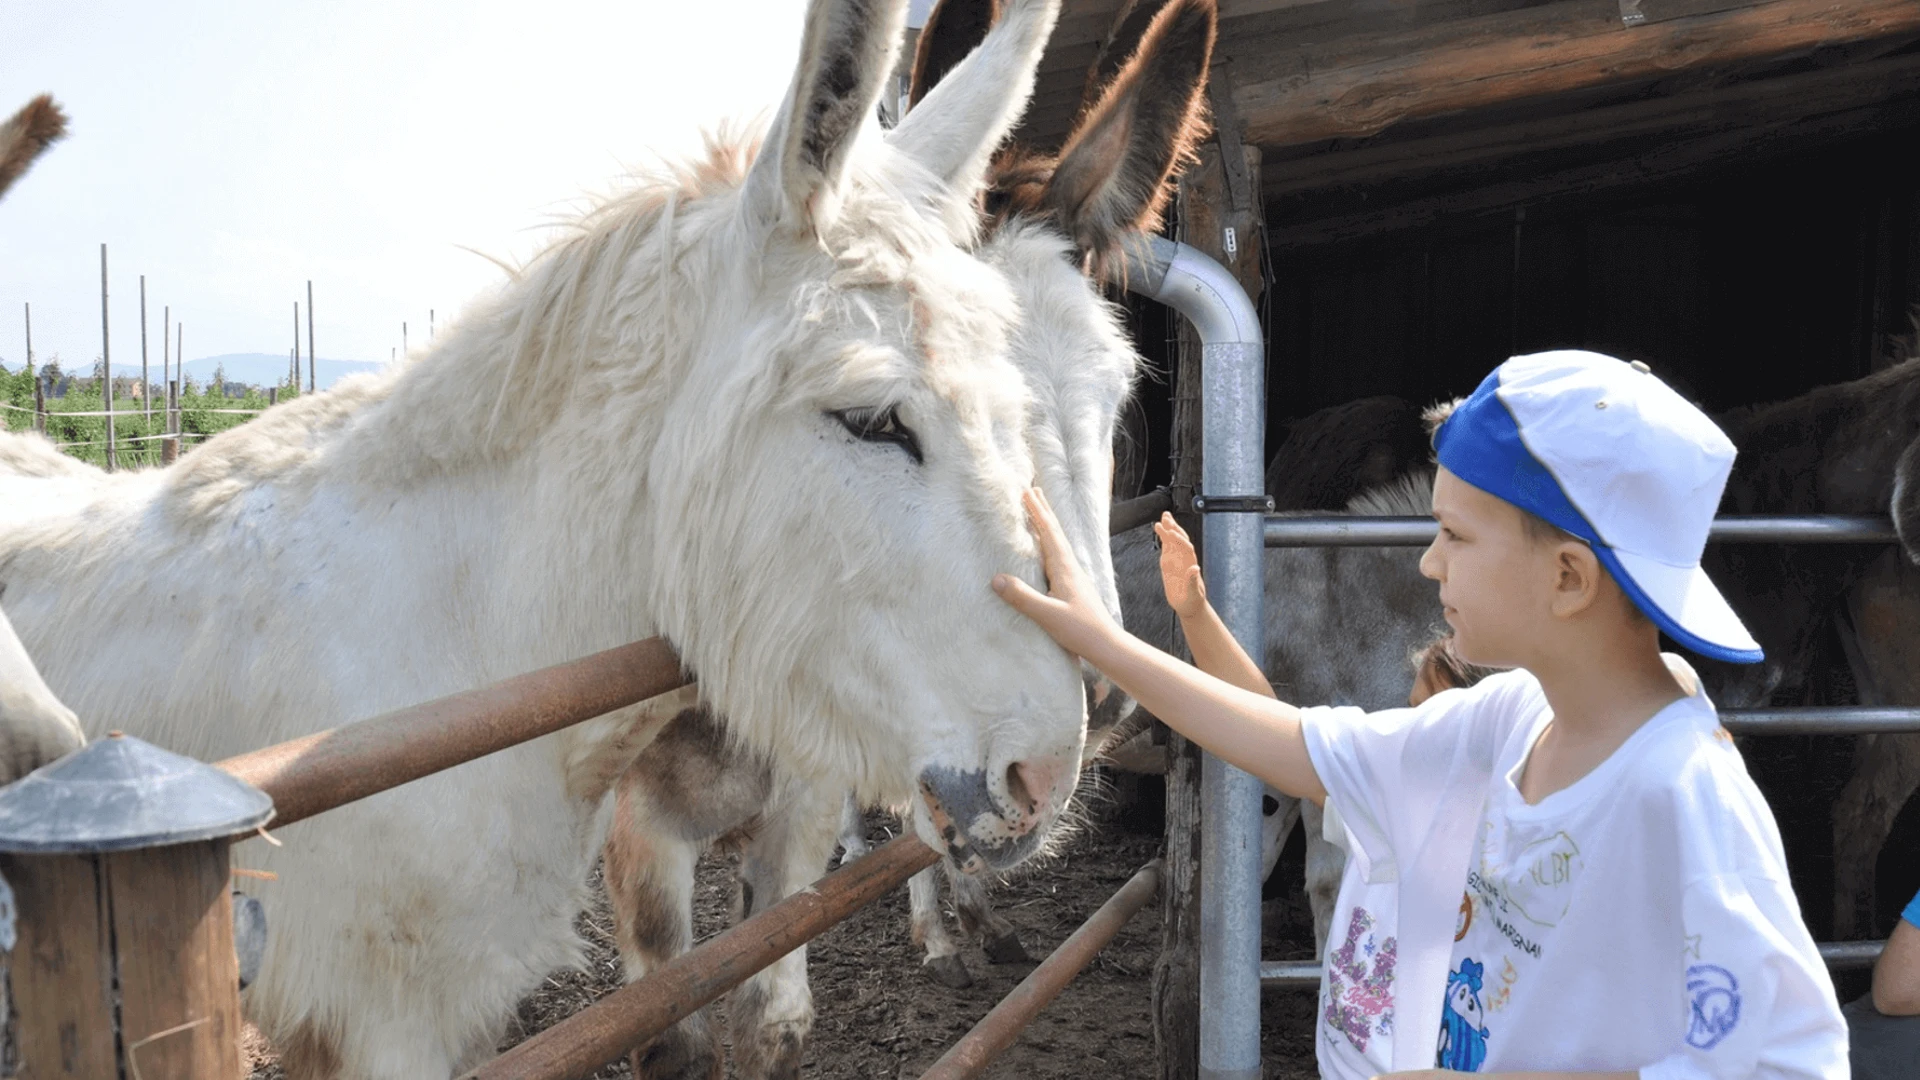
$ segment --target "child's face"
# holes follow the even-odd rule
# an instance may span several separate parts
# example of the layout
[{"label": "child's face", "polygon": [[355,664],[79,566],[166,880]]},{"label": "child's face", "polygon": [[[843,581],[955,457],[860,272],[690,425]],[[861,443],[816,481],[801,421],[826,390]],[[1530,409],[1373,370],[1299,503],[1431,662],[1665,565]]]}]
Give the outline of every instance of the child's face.
[{"label": "child's face", "polygon": [[1555,574],[1553,544],[1536,543],[1527,533],[1519,509],[1468,484],[1441,467],[1433,490],[1433,514],[1442,528],[1421,559],[1421,573],[1438,582],[1446,620],[1454,633],[1454,654],[1468,663],[1491,666],[1523,666],[1539,642],[1550,607]]}]

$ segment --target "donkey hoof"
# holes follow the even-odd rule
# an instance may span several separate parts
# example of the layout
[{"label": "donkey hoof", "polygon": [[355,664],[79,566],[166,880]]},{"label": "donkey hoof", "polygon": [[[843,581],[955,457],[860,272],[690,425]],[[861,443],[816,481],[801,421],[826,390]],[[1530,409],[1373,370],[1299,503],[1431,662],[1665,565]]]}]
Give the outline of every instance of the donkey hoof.
[{"label": "donkey hoof", "polygon": [[923,967],[934,980],[952,989],[968,989],[972,984],[972,979],[958,954],[928,958]]},{"label": "donkey hoof", "polygon": [[630,1056],[630,1066],[634,1076],[643,1080],[724,1080],[724,1060],[710,1040],[692,1037],[677,1028],[668,1030],[653,1042],[632,1052]]},{"label": "donkey hoof", "polygon": [[735,1071],[742,1080],[799,1080],[806,1036],[810,1027],[809,1023],[779,1023],[766,1025],[735,1047]]},{"label": "donkey hoof", "polygon": [[999,964],[1031,962],[1031,957],[1018,938],[1015,932],[1009,930],[1006,934],[986,940],[983,945],[984,952],[993,963]]}]

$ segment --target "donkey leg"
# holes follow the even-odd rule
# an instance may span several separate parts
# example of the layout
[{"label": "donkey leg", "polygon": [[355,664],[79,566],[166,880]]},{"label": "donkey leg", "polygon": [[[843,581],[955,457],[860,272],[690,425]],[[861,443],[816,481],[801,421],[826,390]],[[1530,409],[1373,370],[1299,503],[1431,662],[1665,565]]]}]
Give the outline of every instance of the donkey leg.
[{"label": "donkey leg", "polygon": [[[1843,940],[1872,930],[1877,906],[1876,872],[1879,853],[1899,814],[1920,785],[1920,734],[1881,734],[1857,738],[1854,773],[1833,804],[1835,890],[1834,933]],[[1920,571],[1899,551],[1889,551],[1874,563],[1848,591],[1846,620],[1842,621],[1840,637],[1864,705],[1903,706],[1920,704]]]},{"label": "donkey leg", "polygon": [[1325,839],[1323,832],[1323,810],[1309,801],[1299,802],[1300,819],[1306,830],[1305,885],[1314,921],[1316,948],[1316,957],[1323,957],[1346,860],[1345,851]]},{"label": "donkey leg", "polygon": [[[729,996],[728,1009],[735,1073],[742,1080],[797,1080],[813,1014],[806,964],[806,949],[803,945],[745,982]],[[742,851],[740,875],[740,918],[746,918],[809,885],[823,873],[837,840],[831,800],[840,796],[792,792],[770,804],[762,826]]]},{"label": "donkey leg", "polygon": [[[698,848],[663,829],[649,828],[650,804],[630,778],[623,779],[604,851],[604,878],[612,902],[616,939],[627,981],[634,982],[691,947],[693,890]],[[705,1008],[691,1015],[630,1055],[634,1076],[648,1080],[723,1080],[723,1057],[718,1031]]]},{"label": "donkey leg", "polygon": [[955,910],[963,935],[979,938],[990,961],[997,964],[1031,962],[1031,958],[1010,922],[998,914],[992,906],[986,881],[982,877],[961,873],[942,862],[954,899]]},{"label": "donkey leg", "polygon": [[839,844],[842,852],[839,863],[843,865],[867,854],[871,849],[866,839],[866,829],[863,810],[855,795],[849,791],[842,806]]},{"label": "donkey leg", "polygon": [[925,949],[924,968],[931,977],[949,988],[964,989],[972,985],[972,980],[959,954],[959,946],[946,927],[939,900],[938,874],[935,868],[929,867],[914,874],[909,880],[910,920],[912,942]]}]

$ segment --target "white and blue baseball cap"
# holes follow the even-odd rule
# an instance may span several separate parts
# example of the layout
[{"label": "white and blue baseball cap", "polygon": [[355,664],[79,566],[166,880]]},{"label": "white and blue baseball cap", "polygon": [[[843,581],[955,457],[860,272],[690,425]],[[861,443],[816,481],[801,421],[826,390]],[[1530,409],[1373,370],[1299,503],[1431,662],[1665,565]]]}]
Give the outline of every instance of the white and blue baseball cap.
[{"label": "white and blue baseball cap", "polygon": [[1544,519],[1587,542],[1630,599],[1677,643],[1705,657],[1736,663],[1761,662],[1763,652],[1699,564],[1735,455],[1735,446],[1707,416],[1641,365],[1586,351],[1562,350],[1515,357],[1501,364],[1448,418],[1434,436],[1438,463],[1464,481]]}]

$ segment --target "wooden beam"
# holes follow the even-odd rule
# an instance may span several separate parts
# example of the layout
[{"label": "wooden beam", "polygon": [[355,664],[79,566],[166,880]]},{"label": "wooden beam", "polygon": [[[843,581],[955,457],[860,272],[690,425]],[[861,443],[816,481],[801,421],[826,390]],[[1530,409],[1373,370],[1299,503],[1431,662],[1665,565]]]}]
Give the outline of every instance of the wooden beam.
[{"label": "wooden beam", "polygon": [[1840,113],[1741,127],[1692,139],[1666,142],[1630,159],[1587,164],[1418,198],[1365,211],[1318,217],[1275,209],[1272,216],[1288,223],[1269,227],[1269,240],[1275,247],[1295,248],[1350,240],[1396,230],[1428,226],[1448,220],[1508,211],[1512,208],[1699,175],[1704,170],[1744,165],[1881,131],[1920,124],[1920,97],[1910,97]]},{"label": "wooden beam", "polygon": [[1577,149],[1659,136],[1686,139],[1726,133],[1770,122],[1852,110],[1920,93],[1920,55],[1902,55],[1868,63],[1817,70],[1745,83],[1701,93],[1646,100],[1452,134],[1374,144],[1287,160],[1269,156],[1264,166],[1264,195],[1269,199],[1344,188],[1359,188],[1470,172],[1480,174],[1509,163]]},{"label": "wooden beam", "polygon": [[1225,52],[1242,63],[1238,101],[1250,142],[1271,147],[1373,135],[1400,122],[1672,75],[1677,71],[1741,63],[1872,39],[1920,35],[1920,5],[1910,0],[1772,0],[1729,10],[1675,18],[1631,28],[1622,25],[1618,0],[1566,0],[1540,7],[1443,23],[1400,33],[1349,36],[1321,44],[1286,43],[1263,49],[1256,42],[1228,42]]}]

